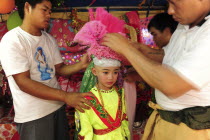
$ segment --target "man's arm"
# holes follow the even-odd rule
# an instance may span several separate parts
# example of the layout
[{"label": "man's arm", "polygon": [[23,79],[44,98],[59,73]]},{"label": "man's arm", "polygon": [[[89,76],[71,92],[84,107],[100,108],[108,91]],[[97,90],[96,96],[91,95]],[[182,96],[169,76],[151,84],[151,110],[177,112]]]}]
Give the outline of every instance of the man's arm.
[{"label": "man's arm", "polygon": [[67,76],[68,76],[77,72],[83,69],[87,68],[87,67],[89,64],[88,56],[89,55],[85,54],[81,57],[81,61],[75,64],[71,65],[66,65],[63,63],[62,63],[55,65],[56,73],[60,75]]},{"label": "man's arm", "polygon": [[102,44],[111,48],[117,52],[123,55],[129,60],[132,65],[145,81],[151,86],[158,89],[163,92],[166,96],[173,98],[179,97],[188,91],[196,88],[181,77],[173,71],[167,67],[146,57],[139,51],[134,47],[132,45],[126,38],[121,35],[116,33],[111,33],[113,34],[106,34],[103,40]]},{"label": "man's arm", "polygon": [[131,42],[132,46],[136,48],[143,53],[146,57],[151,59],[157,62],[162,63],[162,62],[164,55],[164,50],[162,48],[158,49],[155,49],[148,46],[147,45],[136,42],[132,42],[132,44]]},{"label": "man's arm", "polygon": [[[30,79],[30,72],[28,71],[25,72],[13,75],[13,77],[17,84],[20,89],[25,92],[31,95],[42,99],[51,100],[61,101],[64,102],[69,105],[82,112],[84,112],[83,108],[85,109],[89,109],[88,105],[91,106],[92,105],[89,101],[84,98],[86,96],[94,96],[90,93],[71,93],[67,92],[54,88],[49,87],[43,84],[36,81]],[[86,103],[87,105],[85,105]]]},{"label": "man's arm", "polygon": [[[132,46],[136,48],[143,53],[146,57],[151,59],[157,62],[162,63],[162,62],[164,55],[164,50],[162,48],[158,49],[155,49],[148,46],[147,45],[136,42],[132,42],[132,44],[131,42]],[[124,78],[127,82],[143,81],[144,81],[141,77],[136,71],[135,69],[131,70],[133,69],[129,69],[126,74]]]}]

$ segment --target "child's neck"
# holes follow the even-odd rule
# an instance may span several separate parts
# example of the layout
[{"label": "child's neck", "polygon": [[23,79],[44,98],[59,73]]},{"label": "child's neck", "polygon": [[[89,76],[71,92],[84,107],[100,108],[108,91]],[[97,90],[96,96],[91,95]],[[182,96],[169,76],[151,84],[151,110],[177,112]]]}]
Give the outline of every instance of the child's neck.
[{"label": "child's neck", "polygon": [[96,84],[96,86],[99,90],[103,90],[107,91],[112,89],[113,87],[114,86],[110,87],[100,86],[100,84]]}]

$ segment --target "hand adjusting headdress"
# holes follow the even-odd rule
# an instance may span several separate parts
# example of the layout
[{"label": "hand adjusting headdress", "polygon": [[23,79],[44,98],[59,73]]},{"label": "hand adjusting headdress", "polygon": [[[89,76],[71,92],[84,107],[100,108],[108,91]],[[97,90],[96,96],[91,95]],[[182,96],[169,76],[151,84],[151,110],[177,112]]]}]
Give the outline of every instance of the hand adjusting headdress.
[{"label": "hand adjusting headdress", "polygon": [[95,13],[94,15],[93,9],[89,9],[90,21],[85,24],[75,36],[74,38],[74,42],[78,42],[80,44],[88,46],[87,52],[89,56],[90,56],[94,59],[93,60],[86,70],[83,77],[82,84],[80,90],[80,92],[88,92],[96,83],[96,79],[94,75],[92,74],[91,70],[94,65],[98,65],[107,67],[108,66],[120,66],[120,61],[124,64],[128,64],[128,62],[125,58],[108,47],[100,45],[100,42],[103,37],[106,33],[120,33],[124,35],[125,29],[125,22],[112,15],[102,8],[97,8]]}]

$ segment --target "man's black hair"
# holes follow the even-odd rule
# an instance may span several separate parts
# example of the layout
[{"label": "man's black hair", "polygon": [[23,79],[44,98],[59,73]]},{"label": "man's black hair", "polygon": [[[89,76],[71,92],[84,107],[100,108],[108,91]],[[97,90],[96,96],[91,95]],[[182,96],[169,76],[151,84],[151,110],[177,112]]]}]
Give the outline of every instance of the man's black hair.
[{"label": "man's black hair", "polygon": [[[24,6],[27,1],[32,7],[33,8],[35,8],[36,5],[43,2],[44,1],[46,0],[15,0],[15,3],[18,8],[18,12],[21,19],[24,19]],[[56,0],[48,0],[46,1],[51,1],[52,5],[53,3],[54,5]]]},{"label": "man's black hair", "polygon": [[164,29],[168,27],[170,30],[172,34],[174,34],[172,33],[176,30],[178,23],[178,22],[174,20],[172,16],[166,13],[158,13],[160,14],[156,14],[151,20],[148,25],[148,29],[149,31],[151,27],[153,27],[162,32],[164,31]]}]

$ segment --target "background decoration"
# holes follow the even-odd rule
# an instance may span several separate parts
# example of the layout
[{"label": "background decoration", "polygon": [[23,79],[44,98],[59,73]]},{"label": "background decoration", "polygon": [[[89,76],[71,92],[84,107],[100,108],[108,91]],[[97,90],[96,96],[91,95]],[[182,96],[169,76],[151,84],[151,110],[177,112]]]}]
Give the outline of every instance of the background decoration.
[{"label": "background decoration", "polygon": [[0,14],[4,14],[9,13],[13,10],[14,7],[15,9],[15,0],[0,0]]},{"label": "background decoration", "polygon": [[9,17],[7,21],[7,26],[8,30],[10,30],[16,27],[21,25],[22,24],[22,20],[19,15],[18,12],[19,11],[16,11],[12,13]]},{"label": "background decoration", "polygon": [[70,23],[73,21],[69,19],[51,19],[50,23],[50,27],[48,32],[56,39],[60,52],[63,53],[67,52],[71,52],[71,48],[69,47],[68,46],[73,39],[75,35],[74,30],[70,25]]},{"label": "background decoration", "polygon": [[3,37],[6,32],[8,32],[7,25],[6,27],[6,22],[0,22],[0,42],[2,37]]},{"label": "background decoration", "polygon": [[141,36],[142,40],[141,38],[142,43],[148,45],[153,48],[158,48],[155,43],[153,39],[153,37],[149,32],[147,28],[148,25],[150,21],[153,17],[154,16],[150,16],[146,18],[141,18],[140,21],[141,27],[140,25]]},{"label": "background decoration", "polygon": [[[87,6],[94,6],[92,7],[97,6],[97,7],[100,6],[137,6],[139,5],[140,7],[139,3],[142,3],[142,7],[143,6],[147,5],[146,6],[150,5],[150,4],[152,0],[145,0],[147,1],[143,0],[64,0],[64,5],[67,6],[75,7],[80,6],[78,7]],[[156,6],[165,5],[167,4],[167,0],[153,0],[153,5]]]}]

